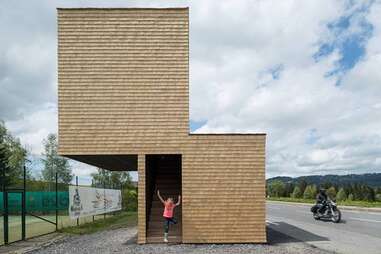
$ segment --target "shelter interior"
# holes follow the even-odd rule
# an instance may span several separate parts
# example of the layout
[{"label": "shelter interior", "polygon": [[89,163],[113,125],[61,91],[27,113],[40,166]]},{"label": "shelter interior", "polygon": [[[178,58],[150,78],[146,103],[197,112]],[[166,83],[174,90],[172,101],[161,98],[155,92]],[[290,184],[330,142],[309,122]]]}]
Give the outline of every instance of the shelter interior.
[{"label": "shelter interior", "polygon": [[[170,196],[176,203],[178,199],[178,195],[181,195],[181,182],[182,156],[177,154],[173,155],[146,155],[145,159],[146,161],[146,225],[147,243],[162,242],[163,228],[163,223],[162,214],[163,206],[157,195],[156,191],[160,189],[160,193],[164,200]],[[182,212],[181,205],[174,210],[174,216],[178,223],[174,225],[170,225],[171,229],[170,230],[171,233],[169,237],[171,241],[176,241],[181,242],[182,228]]]}]

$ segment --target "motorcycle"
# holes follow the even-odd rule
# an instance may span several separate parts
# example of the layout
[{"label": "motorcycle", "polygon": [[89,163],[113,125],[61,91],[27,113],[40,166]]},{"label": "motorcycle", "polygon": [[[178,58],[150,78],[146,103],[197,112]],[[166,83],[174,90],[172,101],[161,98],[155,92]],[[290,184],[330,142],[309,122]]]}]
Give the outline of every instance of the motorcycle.
[{"label": "motorcycle", "polygon": [[322,204],[315,204],[312,208],[311,206],[311,211],[315,220],[319,220],[323,218],[327,219],[331,219],[334,223],[339,223],[341,219],[341,213],[339,209],[337,208],[337,204],[332,200],[328,198],[326,202]]}]

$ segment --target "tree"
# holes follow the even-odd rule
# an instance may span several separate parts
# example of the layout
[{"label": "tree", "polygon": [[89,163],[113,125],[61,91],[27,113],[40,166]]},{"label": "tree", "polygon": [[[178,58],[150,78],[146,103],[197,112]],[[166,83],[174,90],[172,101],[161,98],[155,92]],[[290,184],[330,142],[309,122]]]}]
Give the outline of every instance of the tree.
[{"label": "tree", "polygon": [[128,211],[137,211],[137,193],[136,189],[123,189],[123,193],[122,194],[123,198],[122,199],[122,203],[123,209],[127,210]]},{"label": "tree", "polygon": [[270,182],[268,185],[268,193],[270,196],[271,197],[282,197],[284,194],[285,189],[285,185],[282,181],[278,180],[277,180]]},{"label": "tree", "polygon": [[99,168],[97,168],[97,172],[92,174],[91,173],[93,186],[103,187],[104,186],[117,188],[121,186],[123,186],[123,188],[129,189],[133,189],[132,180],[130,174],[127,172],[121,172],[111,171]]},{"label": "tree", "polygon": [[375,196],[374,189],[366,185],[362,185],[362,200],[369,201],[371,202],[375,200]]},{"label": "tree", "polygon": [[349,195],[351,193],[353,193],[353,189],[351,184],[348,184],[344,186],[344,189],[345,193]]},{"label": "tree", "polygon": [[327,194],[331,199],[334,199],[336,196],[336,191],[335,187],[331,186],[329,189],[328,187]]},{"label": "tree", "polygon": [[363,197],[361,188],[360,184],[357,184],[357,183],[352,186],[353,193],[352,191],[353,196],[353,200],[362,200]]},{"label": "tree", "polygon": [[303,196],[304,199],[315,199],[317,191],[316,186],[314,185],[308,185],[305,189]]},{"label": "tree", "polygon": [[347,199],[347,195],[344,189],[345,188],[340,188],[338,192],[336,197],[337,201],[345,201]]},{"label": "tree", "polygon": [[375,197],[375,201],[381,202],[381,194],[376,194]]},{"label": "tree", "polygon": [[321,184],[321,187],[325,189],[328,189],[333,186],[331,182],[325,182]]},{"label": "tree", "polygon": [[348,196],[348,200],[351,201],[355,200],[354,199],[354,196],[351,192]]},{"label": "tree", "polygon": [[52,182],[55,180],[56,171],[58,176],[58,181],[64,183],[68,184],[72,181],[73,177],[72,171],[69,163],[68,159],[65,158],[58,155],[57,150],[58,146],[57,137],[55,134],[49,134],[47,138],[43,140],[44,148],[44,152],[43,156],[45,157],[42,161],[44,165],[44,169],[42,171],[42,176],[44,180]]},{"label": "tree", "polygon": [[292,183],[286,183],[285,186],[284,196],[286,197],[290,197],[295,187],[296,186]]},{"label": "tree", "polygon": [[[19,179],[23,178],[23,168],[27,159],[28,154],[26,149],[22,147],[22,146],[19,140],[11,135],[6,128],[3,122],[0,120],[0,167],[5,170],[5,176],[4,183],[8,186],[17,183]],[[26,177],[30,179],[30,174],[28,170]]]},{"label": "tree", "polygon": [[302,197],[302,193],[300,188],[299,186],[295,186],[295,187],[291,195],[292,198],[300,198]]},{"label": "tree", "polygon": [[304,193],[306,186],[307,188],[307,183],[304,178],[301,178],[299,182],[298,181],[298,185],[300,189],[301,193]]},{"label": "tree", "polygon": [[[0,143],[0,169],[4,170],[5,174],[7,175],[7,174],[10,170],[9,171],[8,160],[8,155],[6,149],[3,145],[4,144]],[[7,186],[9,184],[9,180],[7,178],[3,179],[3,171],[0,172],[2,181],[1,182],[1,189],[3,186],[4,183]]]}]

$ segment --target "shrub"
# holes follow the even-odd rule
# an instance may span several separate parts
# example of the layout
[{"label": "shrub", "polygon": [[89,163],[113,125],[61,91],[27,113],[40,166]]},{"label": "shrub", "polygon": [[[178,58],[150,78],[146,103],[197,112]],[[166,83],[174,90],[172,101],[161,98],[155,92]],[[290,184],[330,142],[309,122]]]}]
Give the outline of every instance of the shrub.
[{"label": "shrub", "polygon": [[373,202],[371,201],[375,201],[375,194],[374,189],[368,186],[364,185],[363,187],[362,185],[362,200]]},{"label": "shrub", "polygon": [[381,202],[381,194],[376,194],[375,199],[377,201]]},{"label": "shrub", "polygon": [[354,195],[351,193],[349,194],[347,199],[350,201],[353,201],[354,199]]},{"label": "shrub", "polygon": [[282,197],[284,196],[285,188],[285,184],[281,181],[277,180],[268,184],[268,195],[270,195],[270,197]]},{"label": "shrub", "polygon": [[301,190],[299,186],[296,186],[293,191],[291,195],[292,198],[302,198],[302,194]]},{"label": "shrub", "polygon": [[336,196],[336,191],[335,187],[331,186],[333,187],[330,187],[327,191],[327,195],[332,199],[334,199]]},{"label": "shrub", "polygon": [[337,201],[343,201],[347,199],[347,195],[344,189],[342,188],[340,188],[339,191],[336,196]]},{"label": "shrub", "polygon": [[132,211],[137,211],[137,191],[134,189],[124,189],[123,192],[122,196],[123,210]]},{"label": "shrub", "polygon": [[316,196],[317,190],[315,185],[308,185],[305,189],[303,196],[304,199],[314,199]]}]

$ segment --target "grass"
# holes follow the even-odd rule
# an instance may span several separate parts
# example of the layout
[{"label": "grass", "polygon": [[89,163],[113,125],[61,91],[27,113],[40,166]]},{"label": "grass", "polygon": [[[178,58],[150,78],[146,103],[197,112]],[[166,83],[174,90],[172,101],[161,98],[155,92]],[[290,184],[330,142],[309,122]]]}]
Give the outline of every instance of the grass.
[{"label": "grass", "polygon": [[[26,228],[26,238],[30,238],[36,236],[53,232],[55,231],[55,225],[53,225],[31,216],[26,216],[25,220]],[[21,216],[9,215],[9,230],[8,235],[9,239],[8,239],[10,243],[19,240],[21,240],[22,236]],[[4,234],[3,227],[3,215],[0,218],[0,245],[4,245],[3,238]],[[42,216],[45,218],[54,220],[56,216],[52,216],[52,219],[46,216]]]},{"label": "grass", "polygon": [[[86,217],[80,219],[80,226],[76,226],[76,220],[72,220],[67,214],[59,215],[58,222],[59,220],[59,232],[64,232],[74,234],[82,234],[91,233],[106,229],[136,225],[137,221],[137,212],[122,212],[115,215],[107,214],[105,220],[103,215],[95,215],[95,221],[92,220],[92,216]],[[29,238],[53,232],[55,231],[55,225],[46,222],[37,218],[30,216],[26,216],[26,237]],[[21,239],[21,216],[9,216],[9,242],[13,242]],[[0,246],[4,244],[3,239],[3,216],[0,216]],[[55,215],[40,215],[48,220],[55,221]]]},{"label": "grass", "polygon": [[120,212],[120,213],[108,218],[104,219],[105,220],[100,219],[93,222],[86,223],[82,225],[69,227],[58,230],[61,232],[72,234],[89,234],[108,229],[114,229],[123,227],[134,226],[137,224],[137,212]]},{"label": "grass", "polygon": [[299,203],[315,203],[315,200],[305,199],[294,198],[286,197],[268,197],[267,200],[274,201],[292,202]]},{"label": "grass", "polygon": [[[347,200],[345,201],[340,201],[336,203],[341,206],[347,206],[366,207],[370,208],[372,207],[381,208],[381,202],[377,202],[359,201],[353,201]],[[311,204],[315,203],[315,200],[311,199],[302,199],[286,197],[278,197],[280,198],[274,197],[270,197],[266,200],[277,201],[291,202],[302,203],[311,203]]]},{"label": "grass", "polygon": [[339,205],[346,206],[351,206],[368,207],[376,207],[381,208],[381,202],[377,202],[359,201],[352,201],[346,200],[348,201],[342,201],[338,202]]}]

